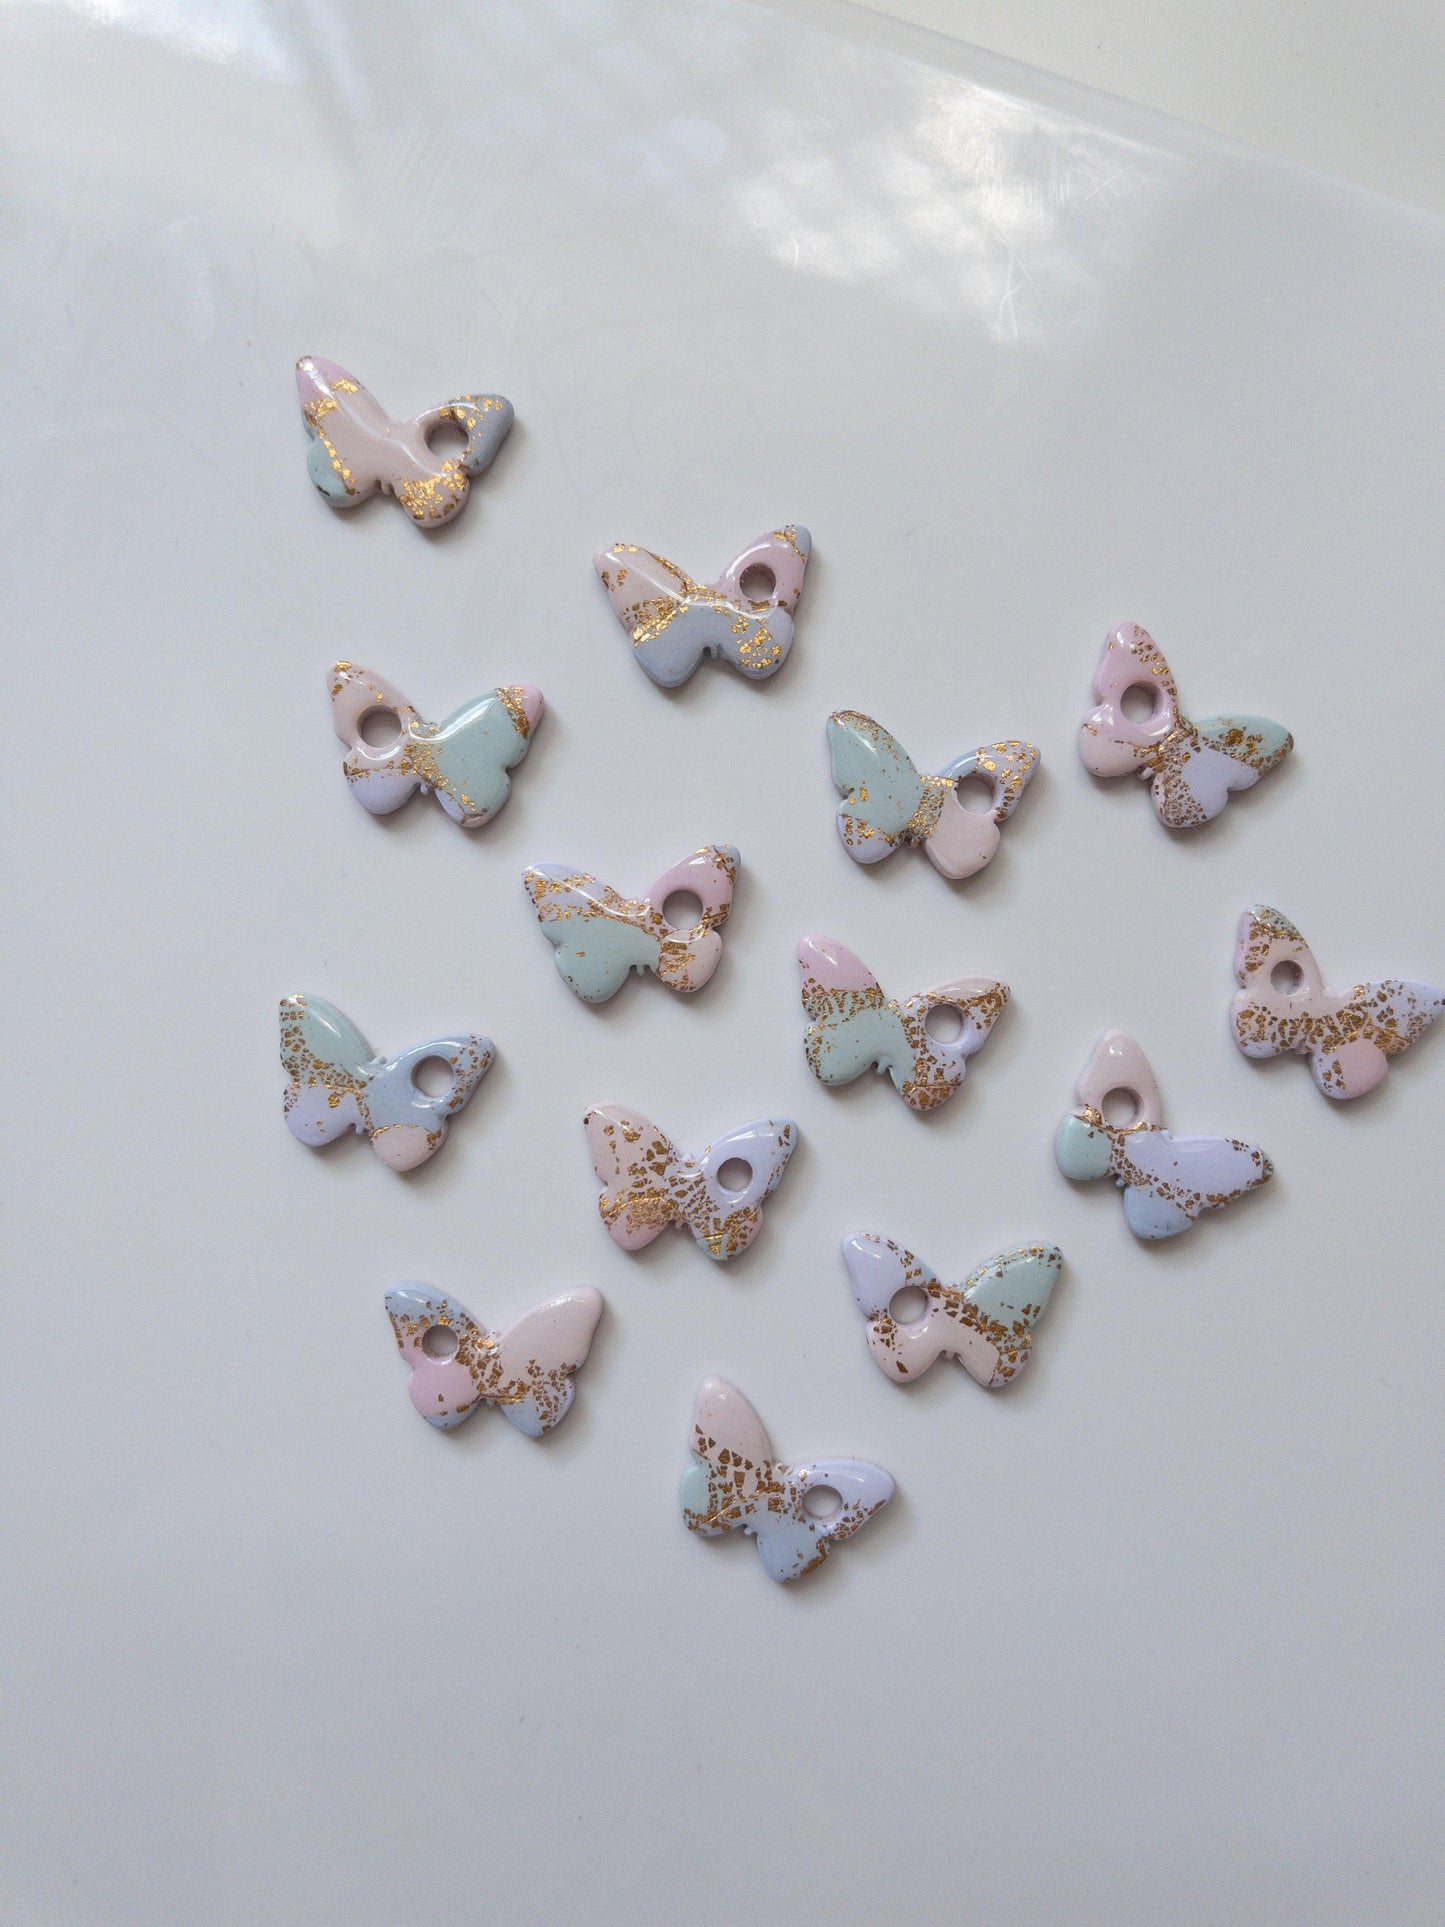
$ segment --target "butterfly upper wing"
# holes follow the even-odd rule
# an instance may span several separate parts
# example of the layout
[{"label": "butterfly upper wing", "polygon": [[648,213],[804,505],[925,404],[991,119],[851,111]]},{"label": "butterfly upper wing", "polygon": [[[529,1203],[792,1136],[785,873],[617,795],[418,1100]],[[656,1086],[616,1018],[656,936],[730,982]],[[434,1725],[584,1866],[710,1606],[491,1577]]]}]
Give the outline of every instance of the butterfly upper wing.
[{"label": "butterfly upper wing", "polygon": [[556,1296],[522,1315],[497,1336],[495,1389],[486,1394],[500,1403],[507,1419],[529,1436],[538,1437],[554,1428],[569,1410],[575,1390],[573,1374],[587,1358],[602,1306],[602,1296],[593,1288],[583,1288]]},{"label": "butterfly upper wing", "polygon": [[684,1519],[689,1529],[711,1537],[746,1525],[761,1502],[778,1495],[770,1440],[755,1410],[738,1388],[722,1378],[710,1377],[703,1381],[695,1403],[692,1462],[684,1476],[681,1497]]},{"label": "butterfly upper wing", "polygon": [[628,900],[590,874],[563,865],[549,864],[529,867],[523,880],[545,935],[554,947],[559,974],[575,993],[589,1003],[601,1003],[614,995],[635,968],[658,968],[663,940],[647,926],[646,905]]},{"label": "butterfly upper wing", "polygon": [[[411,1369],[407,1390],[418,1413],[437,1429],[452,1429],[469,1417],[483,1397],[481,1366],[492,1344],[492,1336],[457,1302],[417,1282],[398,1285],[387,1293],[385,1303],[400,1353]],[[439,1328],[452,1331],[458,1343],[452,1356],[434,1357],[423,1346],[428,1334]]]},{"label": "butterfly upper wing", "polygon": [[1056,1246],[1032,1244],[993,1257],[974,1269],[966,1281],[961,1295],[966,1308],[961,1317],[968,1341],[958,1354],[972,1376],[990,1389],[997,1389],[1017,1376],[1027,1364],[1031,1351],[1034,1326],[1046,1309],[1062,1265],[1062,1254]]},{"label": "butterfly upper wing", "polygon": [[326,1144],[350,1130],[365,1129],[367,1087],[375,1059],[369,1045],[350,1019],[323,999],[297,994],[279,1000],[281,1058],[289,1080],[284,1100],[287,1125],[300,1141],[314,1145]]},{"label": "butterfly upper wing", "polygon": [[863,864],[881,861],[920,824],[930,787],[891,733],[863,713],[844,709],[829,718],[827,733],[833,782],[846,799],[837,807],[837,831],[850,855]]},{"label": "butterfly upper wing", "polygon": [[678,1165],[683,1162],[671,1141],[641,1114],[614,1103],[589,1109],[583,1120],[596,1177],[603,1187],[598,1209],[611,1237],[626,1250],[637,1250],[650,1242],[680,1215],[672,1190]]},{"label": "butterfly upper wing", "polygon": [[[412,795],[421,780],[410,762],[407,733],[418,718],[414,708],[394,685],[362,666],[340,660],[333,665],[328,680],[335,733],[347,749],[342,768],[354,797],[372,814],[386,814],[398,808]],[[394,742],[377,746],[368,743],[362,732],[365,717],[380,710],[395,713],[400,728]]]},{"label": "butterfly upper wing", "polygon": [[912,1062],[897,1006],[890,1003],[872,972],[845,946],[829,937],[805,936],[798,945],[802,1003],[809,1022],[803,1043],[810,1067],[821,1082],[835,1085],[850,1081],[876,1063]]},{"label": "butterfly upper wing", "polygon": [[1124,1208],[1129,1226],[1139,1237],[1153,1239],[1176,1235],[1195,1222],[1203,1210],[1222,1206],[1265,1183],[1274,1173],[1270,1159],[1258,1147],[1230,1138],[1200,1136],[1178,1137],[1164,1128],[1144,1127],[1110,1133],[1114,1142],[1113,1175],[1124,1188]]},{"label": "butterfly upper wing", "polygon": [[303,356],[296,365],[296,382],[305,425],[312,440],[308,453],[308,470],[315,485],[334,507],[351,507],[375,492],[382,482],[375,454],[387,426],[387,418],[370,392],[343,368],[323,357]]}]

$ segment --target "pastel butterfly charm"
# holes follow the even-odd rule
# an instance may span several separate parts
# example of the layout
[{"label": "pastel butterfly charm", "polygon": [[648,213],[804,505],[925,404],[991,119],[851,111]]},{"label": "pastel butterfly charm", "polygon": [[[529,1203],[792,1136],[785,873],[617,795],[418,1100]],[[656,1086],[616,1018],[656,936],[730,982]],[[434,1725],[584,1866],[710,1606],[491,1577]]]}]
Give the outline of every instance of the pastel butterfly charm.
[{"label": "pastel butterfly charm", "polygon": [[755,1537],[763,1568],[772,1579],[785,1582],[806,1575],[822,1563],[831,1548],[853,1535],[892,1498],[895,1488],[891,1475],[871,1462],[849,1459],[820,1460],[790,1466],[776,1460],[760,1418],[744,1395],[726,1379],[711,1376],[703,1381],[696,1401],[692,1460],[683,1477],[680,1498],[687,1529],[712,1538],[736,1530]]},{"label": "pastel butterfly charm", "polygon": [[[975,1268],[960,1286],[946,1285],[908,1249],[874,1234],[855,1234],[844,1241],[843,1252],[857,1302],[867,1321],[868,1346],[876,1366],[895,1383],[915,1382],[943,1355],[958,1360],[978,1384],[996,1390],[1020,1375],[1030,1359],[1035,1324],[1046,1310],[1062,1264],[1062,1252],[1053,1245],[1033,1244],[994,1256]],[[907,1315],[909,1298],[917,1300],[915,1315]]]},{"label": "pastel butterfly charm", "polygon": [[[672,563],[650,551],[622,543],[595,554],[594,563],[618,619],[631,640],[638,663],[657,684],[671,688],[688,680],[705,656],[722,658],[751,680],[760,682],[774,674],[788,657],[793,635],[793,618],[802,590],[812,540],[806,528],[792,525],[758,538],[735,557],[715,583],[700,585]],[[750,575],[760,593],[752,594],[743,584]]]},{"label": "pastel butterfly charm", "polygon": [[[1093,775],[1106,778],[1133,773],[1151,779],[1153,800],[1160,819],[1173,830],[1194,827],[1220,815],[1231,792],[1250,788],[1281,763],[1293,747],[1293,738],[1280,724],[1252,715],[1210,717],[1195,725],[1182,714],[1172,674],[1161,652],[1146,631],[1134,624],[1122,624],[1110,633],[1094,683],[1095,706],[1082,724],[1079,741],[1082,760]],[[1147,691],[1153,708],[1139,721],[1126,715],[1122,700],[1131,688]]]},{"label": "pastel butterfly charm", "polygon": [[[803,1008],[809,1020],[803,1043],[810,1068],[823,1084],[846,1084],[870,1068],[887,1073],[907,1104],[918,1112],[935,1109],[955,1094],[965,1078],[968,1058],[982,1047],[1009,1000],[1009,987],[994,979],[961,978],[902,1000],[888,1000],[875,977],[849,949],[829,937],[804,936],[798,948]],[[953,1039],[930,1035],[928,1025],[935,1012],[956,1012],[961,1028]]]},{"label": "pastel butterfly charm", "polygon": [[1329,1098],[1340,1100],[1363,1096],[1384,1079],[1390,1057],[1407,1049],[1445,1011],[1445,991],[1423,983],[1396,979],[1357,984],[1345,992],[1326,992],[1315,957],[1295,927],[1277,910],[1257,904],[1240,918],[1234,960],[1236,981],[1241,987],[1230,1004],[1235,1042],[1248,1057],[1261,1058],[1292,1052],[1307,1056],[1316,1085]]},{"label": "pastel butterfly charm", "polygon": [[[314,483],[333,508],[350,508],[379,491],[393,494],[416,523],[434,528],[452,519],[466,502],[472,481],[490,465],[513,423],[513,405],[500,396],[471,394],[456,397],[408,421],[391,421],[367,389],[337,364],[321,357],[303,356],[296,365],[296,382],[310,443],[306,465]],[[443,457],[432,449],[429,437],[446,422],[455,426],[466,438],[460,453]]]},{"label": "pastel butterfly charm", "polygon": [[602,1308],[602,1296],[590,1287],[564,1293],[538,1305],[498,1332],[481,1327],[459,1303],[417,1283],[404,1283],[387,1292],[385,1303],[399,1350],[411,1369],[408,1388],[415,1410],[434,1427],[449,1430],[463,1423],[481,1404],[494,1404],[519,1431],[535,1439],[549,1432],[568,1414],[575,1391],[573,1374],[585,1362]]},{"label": "pastel butterfly charm", "polygon": [[[687,994],[701,989],[713,976],[722,953],[720,928],[729,914],[739,863],[738,852],[732,846],[706,845],[663,874],[642,898],[628,898],[588,873],[553,863],[526,870],[523,880],[545,935],[555,948],[557,967],[565,982],[586,1002],[601,1003],[615,994],[632,971],[652,970],[670,988]],[[702,908],[699,920],[686,930],[670,923],[665,913],[668,899],[678,893],[695,894]]]},{"label": "pastel butterfly charm", "polygon": [[[1139,1045],[1120,1031],[1109,1031],[1100,1040],[1075,1089],[1078,1107],[1060,1126],[1055,1139],[1056,1158],[1063,1175],[1075,1181],[1111,1177],[1122,1190],[1126,1222],[1135,1235],[1147,1241],[1168,1238],[1188,1230],[1204,1210],[1223,1207],[1263,1184],[1274,1174],[1271,1161],[1259,1147],[1226,1137],[1176,1137],[1162,1126],[1162,1106],[1153,1073]],[[1104,1116],[1104,1099],[1118,1089],[1134,1099],[1135,1116],[1128,1125],[1111,1125]]]},{"label": "pastel butterfly charm", "polygon": [[[841,710],[829,718],[827,733],[833,782],[845,798],[836,813],[837,831],[850,857],[865,866],[885,860],[899,845],[920,843],[937,870],[953,881],[968,877],[984,867],[998,850],[1001,826],[1012,813],[1038,765],[1039,753],[1033,744],[1020,740],[996,741],[957,758],[936,775],[921,774],[896,739],[877,722],[855,710]],[[986,812],[969,811],[958,799],[957,784],[977,775],[991,786],[991,806]]]},{"label": "pastel butterfly charm", "polygon": [[[401,807],[418,789],[432,793],[449,816],[467,830],[489,822],[508,800],[511,784],[509,771],[524,759],[545,707],[541,692],[529,686],[507,684],[466,703],[438,723],[425,722],[396,687],[363,667],[341,660],[332,666],[329,682],[335,732],[347,749],[342,768],[354,796],[372,815],[384,815]],[[376,746],[363,735],[367,720],[380,714],[396,718],[395,738]]]},{"label": "pastel butterfly charm", "polygon": [[[602,1220],[614,1242],[630,1252],[643,1248],[672,1223],[686,1227],[710,1257],[728,1260],[750,1246],[761,1225],[763,1203],[779,1183],[797,1142],[797,1128],[791,1121],[767,1119],[744,1125],[717,1139],[696,1157],[685,1155],[649,1120],[624,1106],[609,1103],[589,1110],[583,1120],[596,1176],[604,1188],[598,1202]],[[747,1179],[735,1190],[723,1185],[720,1173],[734,1161],[746,1167]]]},{"label": "pastel butterfly charm", "polygon": [[[327,1145],[350,1130],[367,1134],[378,1157],[394,1171],[409,1171],[429,1159],[444,1142],[451,1119],[464,1108],[494,1060],[494,1047],[487,1037],[475,1034],[429,1040],[390,1060],[375,1054],[351,1021],[331,1004],[314,996],[294,995],[280,1001],[281,1057],[288,1079],[283,1105],[288,1126],[298,1141],[314,1146]],[[440,1059],[452,1068],[451,1086],[441,1095],[428,1095],[414,1082],[414,1073],[428,1059]]]}]

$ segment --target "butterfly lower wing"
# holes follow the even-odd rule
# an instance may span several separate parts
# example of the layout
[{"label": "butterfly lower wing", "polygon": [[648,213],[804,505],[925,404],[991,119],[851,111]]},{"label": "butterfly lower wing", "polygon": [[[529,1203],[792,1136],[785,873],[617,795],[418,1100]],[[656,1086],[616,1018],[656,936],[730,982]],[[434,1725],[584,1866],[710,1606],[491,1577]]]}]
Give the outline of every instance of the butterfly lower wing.
[{"label": "butterfly lower wing", "polygon": [[1029,1360],[1034,1326],[1047,1307],[1062,1264],[1062,1254],[1056,1246],[1033,1244],[995,1256],[973,1270],[964,1284],[962,1298],[968,1312],[961,1321],[968,1329],[969,1343],[958,1354],[972,1376],[989,1389],[997,1389],[1019,1375]]},{"label": "butterfly lower wing", "polygon": [[882,861],[905,837],[924,805],[928,786],[906,753],[887,730],[859,711],[836,711],[826,725],[833,782],[845,799],[837,809],[837,831],[851,857],[864,864]]},{"label": "butterfly lower wing", "polygon": [[648,1244],[679,1216],[671,1187],[681,1159],[670,1140],[645,1117],[623,1105],[609,1104],[591,1108],[583,1119],[596,1177],[603,1187],[598,1209],[611,1238],[626,1250],[636,1250]]},{"label": "butterfly lower wing", "polygon": [[590,1287],[561,1294],[526,1312],[496,1337],[496,1390],[487,1394],[500,1404],[505,1416],[526,1435],[538,1438],[555,1427],[570,1409],[575,1389],[573,1374],[586,1361],[602,1307],[601,1295]]},{"label": "butterfly lower wing", "polygon": [[1270,1159],[1258,1147],[1230,1138],[1200,1136],[1178,1137],[1163,1128],[1116,1132],[1115,1177],[1124,1187],[1124,1209],[1131,1230],[1142,1239],[1157,1239],[1176,1235],[1193,1225],[1203,1210],[1222,1207],[1266,1182],[1274,1173]]},{"label": "butterfly lower wing", "polygon": [[327,1144],[348,1131],[365,1129],[367,1088],[374,1059],[368,1042],[345,1015],[322,998],[298,994],[279,1000],[281,1058],[289,1080],[284,1100],[286,1123],[299,1141],[314,1145]]}]

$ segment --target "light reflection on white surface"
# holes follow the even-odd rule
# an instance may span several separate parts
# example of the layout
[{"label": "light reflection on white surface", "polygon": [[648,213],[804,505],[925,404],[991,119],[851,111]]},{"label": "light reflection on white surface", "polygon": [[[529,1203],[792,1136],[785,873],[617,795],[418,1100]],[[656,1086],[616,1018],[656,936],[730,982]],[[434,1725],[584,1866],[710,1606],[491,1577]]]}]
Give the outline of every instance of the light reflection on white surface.
[{"label": "light reflection on white surface", "polygon": [[[50,0],[95,25],[126,30],[164,42],[187,54],[219,63],[240,62],[288,80],[298,77],[285,38],[277,29],[265,0]],[[35,0],[10,0],[10,4],[35,4]]]}]

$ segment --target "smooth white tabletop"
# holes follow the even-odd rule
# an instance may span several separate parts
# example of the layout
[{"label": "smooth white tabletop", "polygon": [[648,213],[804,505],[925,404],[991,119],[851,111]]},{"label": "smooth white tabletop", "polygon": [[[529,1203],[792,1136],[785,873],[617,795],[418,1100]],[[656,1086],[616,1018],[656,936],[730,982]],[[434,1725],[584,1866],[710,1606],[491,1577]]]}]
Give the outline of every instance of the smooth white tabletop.
[{"label": "smooth white tabletop", "polygon": [[[1442,1025],[1357,1106],[1327,1104],[1300,1062],[1248,1063],[1226,1030],[1234,920],[1254,900],[1294,917],[1333,981],[1445,974],[1440,811],[1443,224],[851,11],[639,0],[417,7],[126,4],[0,8],[0,151],[5,169],[10,719],[7,1184],[12,1286],[0,1367],[6,1734],[0,1888],[6,1927],[403,1927],[437,1921],[625,1927],[956,1927],[1412,1927],[1440,1920]],[[283,1128],[275,1000],[298,989],[330,997],[388,1052],[458,1027],[486,1030],[500,1059],[435,1160],[399,1179],[356,1138],[310,1153]],[[871,1365],[838,1245],[869,1228],[903,1239],[948,1277],[1025,1238],[1057,1241],[1067,1262],[1025,1379],[993,1396],[947,1365],[905,1393]],[[1294,729],[1294,757],[1207,830],[1171,839],[1138,784],[1094,782],[1074,746],[1105,631],[1127,618],[1152,628],[1195,715],[1244,707]],[[704,1374],[736,1380],[786,1456],[867,1455],[897,1477],[897,1501],[807,1582],[772,1585],[747,1542],[689,1536],[676,1503]],[[468,837],[426,799],[376,822],[346,792],[325,693],[336,656],[373,666],[435,716],[500,680],[539,684],[549,708],[504,815]],[[388,500],[338,516],[312,490],[291,370],[301,352],[335,356],[401,414],[480,388],[512,398],[518,426],[457,523],[429,540]],[[1044,761],[989,870],[952,888],[914,851],[864,873],[837,841],[822,726],[843,705],[878,715],[929,768],[999,735],[1031,737]],[[1149,1052],[1172,1126],[1259,1142],[1275,1182],[1166,1247],[1136,1244],[1111,1186],[1066,1184],[1050,1143],[1098,1033],[1117,1024]],[[595,547],[626,538],[706,575],[788,518],[816,541],[790,662],[762,688],[712,664],[671,697],[640,674],[589,564]],[[641,979],[596,1011],[565,990],[520,885],[526,863],[572,861],[633,889],[708,839],[736,842],[743,866],[719,974],[694,1002]],[[381,1298],[411,1277],[499,1323],[566,1285],[595,1284],[608,1305],[566,1423],[539,1445],[487,1412],[443,1437],[413,1413]],[[899,993],[961,973],[1002,976],[1015,998],[954,1103],[921,1119],[878,1077],[828,1092],[806,1071],[793,949],[807,930],[848,943]],[[722,1268],[674,1232],[634,1259],[603,1235],[580,1117],[616,1098],[694,1146],[759,1114],[792,1115],[802,1142],[750,1254]]]}]

